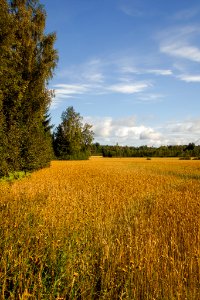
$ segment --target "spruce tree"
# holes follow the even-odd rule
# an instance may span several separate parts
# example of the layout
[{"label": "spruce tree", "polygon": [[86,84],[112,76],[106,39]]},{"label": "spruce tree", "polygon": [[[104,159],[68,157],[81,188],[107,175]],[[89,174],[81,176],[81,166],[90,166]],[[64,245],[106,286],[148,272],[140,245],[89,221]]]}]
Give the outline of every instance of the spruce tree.
[{"label": "spruce tree", "polygon": [[52,92],[47,89],[48,81],[52,78],[54,69],[56,65],[58,56],[54,46],[56,34],[44,34],[45,28],[46,12],[38,0],[9,0],[11,1],[0,0],[0,23],[1,27],[0,36],[0,80],[1,84],[0,89],[0,113],[2,116],[0,123],[0,132],[3,138],[0,146],[0,150],[7,154],[0,163],[1,174],[6,172],[2,169],[15,170],[33,170],[48,165],[52,156],[51,138],[45,127],[45,122],[48,108],[50,104],[52,96]]}]

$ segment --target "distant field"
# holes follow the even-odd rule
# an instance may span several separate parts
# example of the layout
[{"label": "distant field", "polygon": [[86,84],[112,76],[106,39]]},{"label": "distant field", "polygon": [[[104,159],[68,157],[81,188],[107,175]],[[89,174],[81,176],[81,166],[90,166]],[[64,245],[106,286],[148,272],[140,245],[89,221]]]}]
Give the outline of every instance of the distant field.
[{"label": "distant field", "polygon": [[53,161],[51,167],[34,173],[31,176],[13,183],[5,182],[0,183],[0,299],[39,299],[43,300],[66,299],[100,299],[111,300],[120,299],[143,300],[200,299],[200,161],[187,161],[175,159],[115,158],[92,157],[89,161]]}]

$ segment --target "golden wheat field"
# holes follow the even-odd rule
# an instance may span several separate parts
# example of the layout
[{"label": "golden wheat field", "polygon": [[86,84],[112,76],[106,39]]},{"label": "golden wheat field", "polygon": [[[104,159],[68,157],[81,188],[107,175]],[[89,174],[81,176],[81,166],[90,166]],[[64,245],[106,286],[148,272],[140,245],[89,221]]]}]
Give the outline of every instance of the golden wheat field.
[{"label": "golden wheat field", "polygon": [[200,299],[200,161],[182,161],[175,159],[127,159],[92,158],[88,161],[53,161],[50,168],[37,171],[30,176],[12,183],[6,182],[0,183],[0,299],[80,299],[114,299],[152,299],[181,300],[191,299],[196,300]]}]

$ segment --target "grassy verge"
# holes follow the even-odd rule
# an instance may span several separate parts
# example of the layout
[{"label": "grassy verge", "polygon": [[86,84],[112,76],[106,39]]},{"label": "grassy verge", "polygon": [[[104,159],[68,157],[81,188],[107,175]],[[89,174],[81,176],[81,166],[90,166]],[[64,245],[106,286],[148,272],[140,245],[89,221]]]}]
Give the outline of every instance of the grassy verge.
[{"label": "grassy verge", "polygon": [[30,173],[29,172],[19,171],[17,172],[13,172],[8,174],[10,175],[6,176],[0,178],[0,182],[5,182],[5,181],[9,182],[13,182],[13,181],[22,179],[28,176],[30,176]]}]

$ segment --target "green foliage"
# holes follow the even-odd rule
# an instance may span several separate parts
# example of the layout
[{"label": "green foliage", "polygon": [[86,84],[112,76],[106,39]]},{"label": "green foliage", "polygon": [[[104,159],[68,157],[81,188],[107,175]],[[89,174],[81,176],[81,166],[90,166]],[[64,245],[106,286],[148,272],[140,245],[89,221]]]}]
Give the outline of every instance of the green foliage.
[{"label": "green foliage", "polygon": [[5,182],[3,181],[12,182],[16,180],[20,180],[30,175],[30,173],[27,173],[23,171],[19,171],[19,172],[8,173],[8,176],[5,176],[0,179],[0,182]]},{"label": "green foliage", "polygon": [[107,145],[105,146],[97,143],[92,145],[91,150],[93,155],[97,155],[97,154],[101,153],[103,157],[149,157],[147,158],[154,157],[179,157],[182,159],[191,159],[191,157],[196,157],[196,158],[200,157],[200,145],[196,146],[195,144],[191,143],[187,145],[177,145],[161,146],[157,148],[153,147],[143,146],[138,147],[128,146],[120,146],[117,144],[118,145],[112,146]]},{"label": "green foliage", "polygon": [[75,112],[73,106],[69,107],[63,112],[61,117],[62,121],[58,126],[54,134],[54,148],[55,154],[58,159],[70,159],[74,160],[87,159],[90,155],[90,149],[93,139],[94,134],[91,129],[91,125],[82,123],[82,118],[79,113]]},{"label": "green foliage", "polygon": [[54,69],[57,61],[57,53],[54,48],[55,34],[48,34],[44,33],[45,27],[46,12],[38,0],[23,0],[25,1],[14,0],[8,1],[4,0],[0,0],[0,158],[0,176],[6,175],[10,172],[22,170],[34,170],[47,165],[52,157],[52,150],[49,123],[49,117],[47,111],[53,95],[47,88],[48,81],[52,78]]},{"label": "green foliage", "polygon": [[29,171],[37,169],[44,167],[49,166],[50,162],[50,161],[53,157],[52,145],[51,136],[47,133],[46,133],[44,129],[41,125],[40,128],[38,127],[32,129],[30,133],[30,135],[24,136],[23,140],[24,146],[22,149],[22,169],[26,171]]}]

